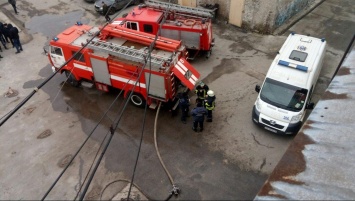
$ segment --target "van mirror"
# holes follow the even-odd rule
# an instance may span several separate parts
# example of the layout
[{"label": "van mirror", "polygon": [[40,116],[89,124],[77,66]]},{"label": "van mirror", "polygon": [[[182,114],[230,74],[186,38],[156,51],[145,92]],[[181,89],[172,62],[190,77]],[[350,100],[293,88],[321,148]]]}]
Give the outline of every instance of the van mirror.
[{"label": "van mirror", "polygon": [[255,86],[255,91],[259,93],[260,91],[260,86],[258,85]]},{"label": "van mirror", "polygon": [[306,106],[306,109],[314,109],[314,103],[312,101],[310,104],[309,102]]}]

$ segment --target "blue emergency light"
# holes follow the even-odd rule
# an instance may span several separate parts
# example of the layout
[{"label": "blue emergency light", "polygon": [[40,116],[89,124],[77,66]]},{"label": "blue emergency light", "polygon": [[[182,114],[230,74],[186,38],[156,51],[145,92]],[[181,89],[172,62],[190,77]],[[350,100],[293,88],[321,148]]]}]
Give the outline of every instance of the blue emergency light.
[{"label": "blue emergency light", "polygon": [[298,70],[300,70],[306,72],[308,71],[308,67],[301,65],[294,64],[283,60],[279,60],[278,64],[284,66],[294,68]]},{"label": "blue emergency light", "polygon": [[58,41],[60,39],[58,37],[54,37],[53,39],[54,41]]},{"label": "blue emergency light", "polygon": [[78,21],[77,20],[76,25],[80,26],[83,25],[82,22]]}]

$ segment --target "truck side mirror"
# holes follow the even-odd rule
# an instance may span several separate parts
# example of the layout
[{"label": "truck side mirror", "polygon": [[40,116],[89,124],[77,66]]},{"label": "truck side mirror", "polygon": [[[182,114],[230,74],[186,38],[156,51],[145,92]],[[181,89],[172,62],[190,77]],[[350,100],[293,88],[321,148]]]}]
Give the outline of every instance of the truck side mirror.
[{"label": "truck side mirror", "polygon": [[255,90],[258,94],[260,91],[260,86],[258,85],[255,86]]},{"label": "truck side mirror", "polygon": [[312,101],[310,104],[309,102],[306,106],[306,109],[314,109],[314,103]]},{"label": "truck side mirror", "polygon": [[43,54],[47,56],[48,55],[49,45],[47,45],[43,47],[43,52],[44,50]]}]

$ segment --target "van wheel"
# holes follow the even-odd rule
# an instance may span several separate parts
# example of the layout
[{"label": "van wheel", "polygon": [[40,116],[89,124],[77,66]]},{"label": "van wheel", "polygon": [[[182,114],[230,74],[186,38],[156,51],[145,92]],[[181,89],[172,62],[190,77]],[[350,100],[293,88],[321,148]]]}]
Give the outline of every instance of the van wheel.
[{"label": "van wheel", "polygon": [[141,95],[134,93],[130,98],[131,103],[134,105],[138,107],[144,107],[146,103],[144,98]]},{"label": "van wheel", "polygon": [[75,87],[78,87],[79,86],[79,82],[72,73],[69,72],[71,71],[65,71],[65,74],[67,78],[67,81],[65,81]]}]

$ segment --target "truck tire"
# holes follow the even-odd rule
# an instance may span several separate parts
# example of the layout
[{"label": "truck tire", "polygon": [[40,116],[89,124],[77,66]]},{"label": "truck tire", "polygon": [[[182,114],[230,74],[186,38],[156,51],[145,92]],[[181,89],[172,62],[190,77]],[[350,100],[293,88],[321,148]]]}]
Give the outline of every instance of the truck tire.
[{"label": "truck tire", "polygon": [[139,94],[134,93],[130,98],[131,103],[137,107],[144,107],[146,103],[144,98]]},{"label": "truck tire", "polygon": [[79,82],[72,73],[69,72],[71,71],[65,71],[65,74],[67,78],[67,81],[65,81],[75,87],[78,87],[79,86]]},{"label": "truck tire", "polygon": [[212,53],[212,49],[210,49],[210,50],[206,52],[206,57],[207,59],[210,58],[210,57]]}]

